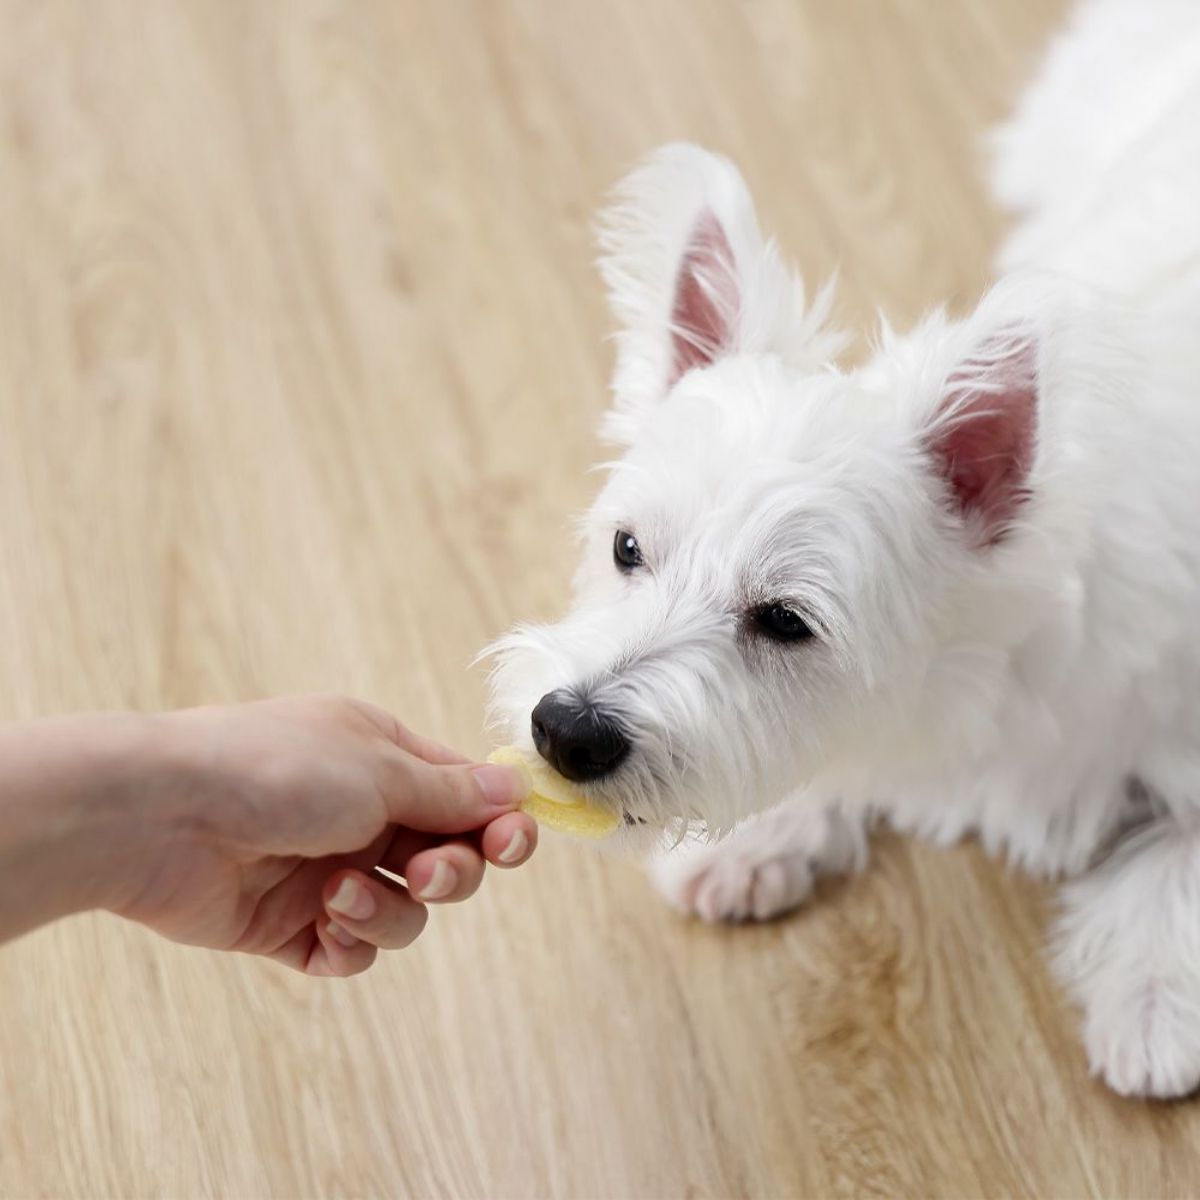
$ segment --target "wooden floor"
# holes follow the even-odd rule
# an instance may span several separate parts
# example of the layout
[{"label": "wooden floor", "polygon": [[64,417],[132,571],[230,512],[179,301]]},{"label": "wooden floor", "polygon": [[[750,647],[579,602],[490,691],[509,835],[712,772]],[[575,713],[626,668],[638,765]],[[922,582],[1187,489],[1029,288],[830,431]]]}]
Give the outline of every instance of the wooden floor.
[{"label": "wooden floor", "polygon": [[[482,678],[467,667],[474,651],[515,620],[557,612],[571,571],[569,516],[586,502],[610,355],[588,229],[589,215],[623,168],[659,141],[688,136],[735,155],[760,198],[764,220],[816,282],[841,265],[841,317],[865,329],[878,307],[902,325],[935,299],[963,305],[980,289],[1000,226],[980,187],[981,131],[1003,112],[1063,9],[1040,0],[353,0],[31,0],[0,1],[0,715],[112,706],[162,707],[320,687],[378,699],[430,734],[482,752]],[[262,963],[177,948],[107,917],[73,920],[0,951],[0,1196],[396,1197],[1181,1196],[1200,1194],[1200,1107],[1123,1103],[1087,1079],[1071,1013],[1047,976],[1039,951],[1050,896],[965,849],[945,854],[888,842],[867,876],[832,888],[802,916],[764,928],[712,930],[666,913],[635,869],[559,843],[517,875],[491,879],[477,903],[437,913],[422,944],[348,983],[314,982]]]}]

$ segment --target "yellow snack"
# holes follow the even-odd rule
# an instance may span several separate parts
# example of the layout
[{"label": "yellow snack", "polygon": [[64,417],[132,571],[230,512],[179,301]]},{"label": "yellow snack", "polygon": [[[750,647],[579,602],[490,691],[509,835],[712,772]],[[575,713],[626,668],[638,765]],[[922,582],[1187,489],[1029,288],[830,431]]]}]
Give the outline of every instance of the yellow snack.
[{"label": "yellow snack", "polygon": [[559,832],[586,838],[602,838],[614,832],[621,822],[618,813],[589,804],[571,783],[541,761],[513,746],[494,750],[488,757],[488,762],[522,769],[530,779],[531,793],[519,808],[540,823]]}]

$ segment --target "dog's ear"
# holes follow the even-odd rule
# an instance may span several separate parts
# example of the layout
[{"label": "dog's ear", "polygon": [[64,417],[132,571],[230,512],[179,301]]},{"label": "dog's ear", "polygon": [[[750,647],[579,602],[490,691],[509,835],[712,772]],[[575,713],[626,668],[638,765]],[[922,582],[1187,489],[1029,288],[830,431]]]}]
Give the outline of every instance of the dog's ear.
[{"label": "dog's ear", "polygon": [[616,404],[606,431],[617,441],[631,441],[646,407],[660,401],[683,375],[731,353],[773,352],[802,367],[815,367],[838,351],[841,340],[821,331],[831,296],[827,293],[806,313],[803,287],[760,234],[754,207],[740,173],[730,161],[689,144],[664,146],[630,174],[617,189],[616,202],[600,221],[601,268],[620,328],[614,388]]},{"label": "dog's ear", "polygon": [[706,207],[698,216],[681,258],[674,284],[669,328],[671,345],[666,367],[666,386],[671,386],[691,368],[710,365],[733,345],[740,305],[741,285],[728,235],[714,212]]},{"label": "dog's ear", "polygon": [[945,381],[934,419],[926,432],[925,443],[937,473],[946,484],[951,502],[979,545],[993,545],[1003,537],[1028,494],[1028,482],[1036,445],[1038,410],[1037,343],[1029,331],[1013,326],[988,335],[967,360],[953,369]]}]

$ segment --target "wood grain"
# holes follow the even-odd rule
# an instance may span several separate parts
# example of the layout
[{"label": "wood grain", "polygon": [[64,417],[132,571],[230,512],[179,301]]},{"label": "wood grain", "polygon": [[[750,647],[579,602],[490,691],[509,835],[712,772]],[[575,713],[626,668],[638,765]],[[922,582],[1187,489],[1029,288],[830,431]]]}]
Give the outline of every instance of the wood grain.
[{"label": "wood grain", "polygon": [[[688,136],[735,155],[760,198],[763,218],[816,283],[841,266],[840,317],[866,331],[879,308],[902,325],[935,300],[962,307],[980,290],[1000,226],[979,184],[982,131],[1006,109],[1063,7],[1034,0],[746,0],[379,0],[0,0],[0,713],[12,716],[91,707],[159,707],[320,687],[371,696],[434,735],[481,752],[482,679],[467,668],[474,651],[515,620],[555,614],[571,571],[570,515],[586,502],[610,351],[587,223],[606,189],[632,161],[661,140]],[[633,868],[567,845],[547,846],[528,870],[490,881],[477,902],[437,914],[421,945],[344,984],[307,981],[260,962],[177,948],[107,917],[67,921],[0,951],[0,1194],[9,1197],[407,1197],[1184,1196],[1200,1193],[1200,1109],[1121,1102],[1087,1079],[1070,1012],[1039,955],[1050,895],[965,847],[947,854],[886,840],[869,875],[834,886],[798,918],[757,929],[705,929],[668,915]]]}]

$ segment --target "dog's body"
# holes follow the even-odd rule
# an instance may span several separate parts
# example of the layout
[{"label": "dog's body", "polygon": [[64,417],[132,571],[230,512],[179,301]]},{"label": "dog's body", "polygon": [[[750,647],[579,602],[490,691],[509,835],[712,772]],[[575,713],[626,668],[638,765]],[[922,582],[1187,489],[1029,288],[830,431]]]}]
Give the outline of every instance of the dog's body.
[{"label": "dog's body", "polygon": [[623,330],[608,434],[625,449],[590,515],[576,608],[561,625],[512,635],[497,674],[497,700],[519,730],[533,709],[537,748],[596,797],[655,830],[699,821],[725,840],[686,844],[660,858],[654,873],[674,904],[709,918],[769,917],[805,899],[817,874],[853,869],[866,860],[866,822],[881,813],[896,825],[946,842],[971,833],[1031,871],[1078,876],[1067,887],[1057,962],[1085,1008],[1085,1038],[1093,1065],[1118,1091],[1175,1096],[1200,1084],[1200,181],[1200,9],[1188,2],[1101,0],[1083,8],[997,145],[996,192],[1023,220],[999,257],[1003,279],[966,321],[932,318],[904,338],[886,333],[872,361],[848,374],[825,365],[839,345],[757,230],[750,201],[732,165],[690,147],[667,148],[631,177],[606,232],[606,274]]}]

